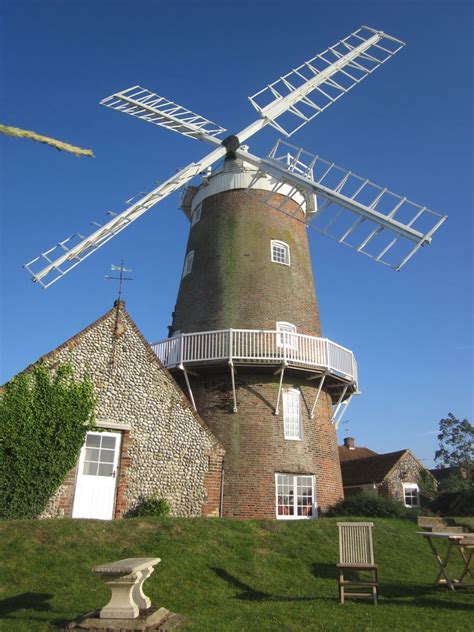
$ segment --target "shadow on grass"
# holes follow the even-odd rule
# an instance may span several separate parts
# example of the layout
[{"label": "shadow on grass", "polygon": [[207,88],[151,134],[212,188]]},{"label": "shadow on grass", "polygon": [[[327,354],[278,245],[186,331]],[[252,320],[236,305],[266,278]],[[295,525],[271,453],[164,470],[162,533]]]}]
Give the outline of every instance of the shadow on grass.
[{"label": "shadow on grass", "polygon": [[243,582],[222,568],[210,567],[210,568],[216,575],[241,592],[233,597],[236,599],[251,601],[312,601],[319,600],[327,598],[307,596],[309,597],[293,597],[285,595],[274,595],[264,592],[256,590],[249,585]]},{"label": "shadow on grass", "polygon": [[311,573],[315,578],[330,579],[334,580],[336,583],[338,576],[338,570],[335,563],[313,563],[311,569]]},{"label": "shadow on grass", "polygon": [[[474,605],[464,602],[452,601],[454,594],[460,595],[472,594],[469,588],[465,589],[461,588],[455,593],[450,592],[446,587],[432,584],[416,584],[408,582],[385,582],[379,578],[379,586],[380,590],[381,604],[391,606],[409,606],[435,608],[449,610],[474,610]],[[337,583],[338,572],[335,564],[325,563],[314,563],[311,570],[313,577],[321,579],[330,579]]]},{"label": "shadow on grass", "polygon": [[51,606],[48,602],[53,596],[52,594],[44,593],[39,593],[27,592],[0,601],[0,615],[4,617],[19,610],[51,611]]}]

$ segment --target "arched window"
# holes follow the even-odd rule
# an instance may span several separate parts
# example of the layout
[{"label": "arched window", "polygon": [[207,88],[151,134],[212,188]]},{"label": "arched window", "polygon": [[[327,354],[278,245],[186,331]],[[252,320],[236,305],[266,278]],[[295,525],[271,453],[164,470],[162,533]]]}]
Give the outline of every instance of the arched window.
[{"label": "arched window", "polygon": [[192,219],[191,226],[194,226],[200,219],[201,217],[202,203],[201,201],[195,208],[192,215]]},{"label": "arched window", "polygon": [[271,258],[272,262],[279,263],[285,265],[290,265],[290,250],[288,245],[284,242],[277,240],[271,240]]},{"label": "arched window", "polygon": [[297,328],[294,324],[282,321],[278,321],[276,324],[276,329],[278,332],[282,332],[277,335],[277,346],[280,347],[286,346],[286,348],[294,349],[298,349],[298,341],[297,336],[293,335],[297,332]]},{"label": "arched window", "polygon": [[186,256],[184,264],[182,278],[186,276],[191,272],[192,268],[194,255],[194,251],[190,251]]}]

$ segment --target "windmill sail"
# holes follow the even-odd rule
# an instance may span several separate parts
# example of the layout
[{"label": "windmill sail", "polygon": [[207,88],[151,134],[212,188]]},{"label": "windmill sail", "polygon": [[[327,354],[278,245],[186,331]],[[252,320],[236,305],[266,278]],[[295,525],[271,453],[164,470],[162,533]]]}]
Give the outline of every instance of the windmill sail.
[{"label": "windmill sail", "polygon": [[[34,280],[45,289],[62,277],[169,194],[181,187],[225,155],[228,151],[235,151],[241,158],[257,167],[257,174],[270,174],[274,180],[275,193],[283,186],[306,191],[323,201],[315,213],[309,204],[308,212],[321,232],[387,265],[400,269],[421,246],[431,242],[431,237],[446,218],[336,166],[306,152],[280,142],[266,159],[262,159],[238,148],[242,143],[269,124],[289,136],[327,108],[400,50],[405,43],[382,32],[363,26],[339,42],[267,86],[249,99],[261,116],[238,133],[223,140],[217,137],[226,130],[205,118],[140,86],[136,86],[117,92],[101,101],[103,105],[184,135],[213,145],[215,149],[197,163],[191,163],[119,214],[111,213],[112,219],[103,225],[93,222],[97,229],[89,237],[77,232],[24,265]],[[401,244],[408,244],[409,250],[394,262],[392,254],[399,252]]]},{"label": "windmill sail", "polygon": [[285,191],[288,196],[288,184],[296,191],[305,190],[317,196],[320,203],[310,219],[318,231],[357,251],[397,270],[401,269],[419,248],[430,243],[433,235],[447,217],[376,184],[330,162],[279,140],[266,160],[244,152],[238,155],[274,178],[274,185],[266,197],[266,204],[277,210],[282,210],[273,194]]},{"label": "windmill sail", "polygon": [[100,103],[108,107],[136,117],[151,123],[193,138],[199,138],[205,135],[213,137],[217,136],[227,130],[222,127],[188,109],[181,106],[140,86],[134,86],[112,95],[103,99]]},{"label": "windmill sail", "polygon": [[364,26],[267,86],[248,98],[255,109],[277,129],[286,136],[290,136],[326,109],[399,51],[405,44],[401,41],[382,32]]},{"label": "windmill sail", "polygon": [[184,185],[208,166],[225,154],[225,148],[218,148],[197,163],[192,163],[179,171],[173,176],[147,194],[120,214],[108,212],[114,217],[103,225],[93,222],[91,223],[99,228],[87,236],[76,233],[47,250],[23,266],[31,275],[33,281],[39,283],[43,288],[47,288],[61,278],[94,252],[127,227],[164,198]]}]

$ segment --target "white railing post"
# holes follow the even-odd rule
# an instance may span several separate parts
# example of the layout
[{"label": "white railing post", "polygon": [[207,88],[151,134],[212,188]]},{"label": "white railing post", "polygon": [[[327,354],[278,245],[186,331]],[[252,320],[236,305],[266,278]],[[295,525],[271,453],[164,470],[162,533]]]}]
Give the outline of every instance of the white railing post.
[{"label": "white railing post", "polygon": [[179,339],[179,364],[182,365],[183,363],[183,338],[184,334],[180,334]]},{"label": "white railing post", "polygon": [[229,361],[233,361],[233,329],[230,329],[229,332]]}]

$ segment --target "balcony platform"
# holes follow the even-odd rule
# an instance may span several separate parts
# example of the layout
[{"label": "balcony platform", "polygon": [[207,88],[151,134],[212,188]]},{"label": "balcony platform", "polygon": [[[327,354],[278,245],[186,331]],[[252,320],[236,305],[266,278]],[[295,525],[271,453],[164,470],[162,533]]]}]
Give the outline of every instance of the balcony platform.
[{"label": "balcony platform", "polygon": [[234,371],[236,366],[259,372],[271,372],[281,375],[280,386],[285,372],[302,372],[308,380],[315,380],[315,385],[319,387],[318,396],[323,384],[326,391],[330,393],[334,404],[338,407],[358,392],[357,375],[357,366],[353,353],[349,350],[328,339],[302,334],[272,330],[258,330],[229,329],[223,330],[179,334],[171,338],[152,344],[154,352],[167,369],[173,372],[179,370],[184,371],[191,399],[193,400],[187,373],[207,373],[221,370],[223,365],[231,367],[233,388],[235,396]]}]

